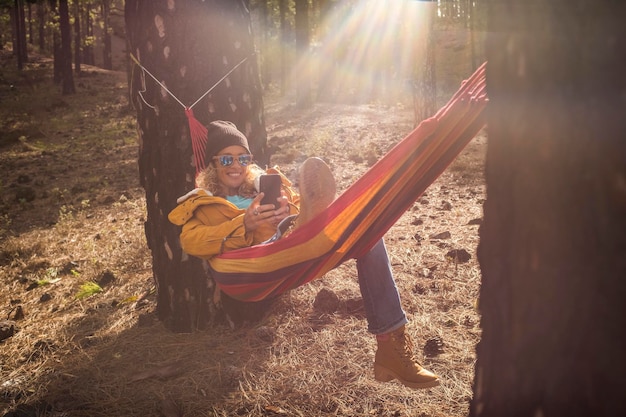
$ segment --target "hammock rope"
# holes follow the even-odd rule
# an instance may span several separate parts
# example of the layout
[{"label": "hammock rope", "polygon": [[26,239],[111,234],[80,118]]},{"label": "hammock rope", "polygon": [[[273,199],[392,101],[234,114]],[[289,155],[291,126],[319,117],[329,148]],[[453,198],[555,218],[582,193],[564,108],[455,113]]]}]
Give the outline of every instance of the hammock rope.
[{"label": "hammock rope", "polygon": [[320,277],[349,259],[358,257],[367,252],[416,201],[485,125],[485,111],[488,101],[485,84],[485,62],[469,79],[464,82],[448,103],[433,116],[423,121],[344,192],[323,212],[282,239],[268,244],[254,246],[224,253],[209,260],[209,268],[216,283],[226,294],[243,301],[258,301],[273,297]]},{"label": "hammock rope", "polygon": [[[140,62],[131,52],[130,57],[135,64],[141,69],[143,74],[147,74],[168,94],[179,104],[183,107],[188,123],[192,145],[192,149],[196,170],[196,174],[205,168],[204,152],[208,138],[207,137],[207,128],[195,118],[192,108],[208,95],[214,89],[220,84],[232,73],[245,62],[247,61],[250,56],[243,59],[231,69],[193,103],[189,106],[187,106],[146,68]],[[143,94],[145,91],[145,81],[143,81],[144,90],[138,92],[143,102],[151,108],[155,107],[151,105],[145,100]]]}]

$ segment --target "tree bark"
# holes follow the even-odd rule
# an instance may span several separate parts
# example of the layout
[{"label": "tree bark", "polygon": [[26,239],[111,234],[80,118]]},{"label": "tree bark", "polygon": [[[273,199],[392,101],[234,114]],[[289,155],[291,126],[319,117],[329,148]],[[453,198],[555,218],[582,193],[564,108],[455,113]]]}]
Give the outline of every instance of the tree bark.
[{"label": "tree bark", "polygon": [[299,108],[307,108],[312,106],[311,79],[309,52],[310,45],[309,28],[309,7],[308,0],[295,0],[295,19],[296,47],[298,64],[298,70],[296,76],[296,106]]},{"label": "tree bark", "polygon": [[18,13],[19,27],[19,33],[18,31],[19,39],[19,54],[23,63],[28,63],[27,40],[26,18],[24,8],[24,4],[23,0],[18,1],[19,6],[17,9]]},{"label": "tree bark", "polygon": [[26,54],[24,52],[26,47],[25,45],[26,39],[25,35],[24,6],[22,0],[14,0],[14,12],[11,16],[13,19],[13,29],[14,33],[13,42],[13,52],[16,57],[18,70],[22,70],[27,60]]},{"label": "tree bark", "polygon": [[68,0],[59,0],[59,16],[61,36],[61,57],[62,79],[62,94],[66,95],[75,94],[75,88],[72,70],[71,30],[69,18]]},{"label": "tree bark", "polygon": [[270,63],[268,56],[270,52],[269,39],[268,33],[271,25],[268,8],[268,0],[263,0],[258,2],[259,26],[260,33],[258,34],[259,42],[259,49],[261,52],[259,59],[261,71],[261,82],[265,89],[269,89],[271,82],[271,74]]},{"label": "tree bark", "polygon": [[414,92],[415,106],[415,125],[436,113],[436,57],[435,53],[436,39],[434,24],[437,14],[437,1],[428,0],[419,2],[423,13],[427,15],[426,21],[428,27],[426,36],[424,40],[425,59],[421,64],[417,61],[417,84],[415,87],[417,91]]},{"label": "tree bark", "polygon": [[46,43],[45,42],[45,8],[44,3],[37,3],[37,7],[38,29],[38,42],[40,54],[44,52]]},{"label": "tree bark", "polygon": [[288,67],[289,69],[288,50],[287,46],[289,43],[289,37],[287,23],[287,19],[288,7],[287,0],[279,0],[280,39],[283,46],[281,49],[280,94],[284,96],[286,94],[287,86],[287,80],[289,72]]},{"label": "tree bark", "polygon": [[32,3],[29,2],[27,5],[28,11],[27,22],[28,20],[28,41],[32,46],[34,43],[33,29],[32,8]]},{"label": "tree bark", "polygon": [[16,58],[17,67],[20,72],[23,68],[23,63],[20,56],[18,52],[20,50],[19,39],[18,32],[19,34],[18,12],[19,2],[18,0],[14,0],[14,6],[9,16],[12,30],[12,48],[13,54]]},{"label": "tree bark", "polygon": [[[131,52],[145,69],[149,71],[186,106],[191,105],[241,61],[246,60],[192,109],[197,119],[204,124],[220,119],[232,121],[247,137],[256,160],[266,160],[266,136],[260,83],[250,28],[250,14],[245,1],[221,0],[204,1],[190,0],[171,3],[146,0],[127,0],[125,9],[126,29]],[[158,286],[157,314],[173,331],[186,332],[205,327],[216,319],[218,314],[212,299],[214,286],[200,261],[183,253],[179,241],[180,228],[169,223],[167,215],[176,205],[176,199],[195,187],[195,170],[187,121],[183,107],[135,65],[132,78],[131,98],[136,108],[140,137],[139,163],[140,181],[146,192],[147,216],[145,227],[147,241],[152,253],[154,276]]]},{"label": "tree bark", "polygon": [[111,29],[109,24],[110,10],[110,0],[102,0],[102,4],[103,38],[103,68],[105,69],[112,70],[113,67],[112,62],[112,48]]},{"label": "tree bark", "polygon": [[334,98],[334,90],[335,78],[337,70],[338,59],[337,46],[329,35],[332,31],[328,22],[332,13],[335,4],[326,0],[322,0],[319,5],[320,9],[320,13],[318,33],[322,43],[321,51],[322,55],[319,61],[319,67],[317,77],[318,81],[317,86],[316,101],[332,101]]},{"label": "tree bark", "polygon": [[[52,38],[53,44],[53,82],[57,84],[61,83],[63,75],[62,74],[63,72],[61,44],[58,31],[53,25],[52,33],[53,32]],[[59,21],[59,16],[57,4],[57,0],[49,0],[51,20],[55,23]]]},{"label": "tree bark", "polygon": [[83,31],[84,37],[86,41],[83,50],[83,62],[88,65],[95,65],[94,48],[94,39],[93,22],[91,14],[91,5],[92,4],[88,3],[84,5]]},{"label": "tree bark", "polygon": [[74,31],[75,39],[74,43],[75,47],[74,52],[74,69],[76,74],[81,74],[81,59],[82,39],[80,27],[80,18],[81,8],[79,2],[75,2]]},{"label": "tree bark", "polygon": [[488,148],[486,166],[487,195],[478,254],[482,272],[480,302],[482,338],[478,348],[471,416],[626,416],[626,357],[626,187],[626,78],[626,25],[625,3],[603,0],[532,2],[503,1],[490,2],[487,85],[490,98],[488,120]]}]

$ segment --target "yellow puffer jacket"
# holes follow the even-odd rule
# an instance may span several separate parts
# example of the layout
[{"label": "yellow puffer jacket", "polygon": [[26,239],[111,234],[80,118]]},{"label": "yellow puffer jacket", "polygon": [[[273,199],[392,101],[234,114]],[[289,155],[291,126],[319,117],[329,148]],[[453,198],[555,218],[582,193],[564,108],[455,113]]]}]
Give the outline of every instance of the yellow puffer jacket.
[{"label": "yellow puffer jacket", "polygon": [[[196,189],[178,199],[179,205],[169,213],[168,218],[175,225],[182,226],[180,241],[182,249],[188,254],[205,259],[209,259],[224,252],[257,244],[269,239],[276,231],[275,227],[264,225],[252,233],[246,233],[244,225],[244,218],[245,210],[237,208],[234,204],[221,197],[213,196],[209,191],[202,189]],[[290,214],[297,214],[299,210],[299,196],[291,187],[291,182],[281,173],[276,168],[268,169],[268,173],[277,173],[281,175],[283,187],[290,204]]]}]

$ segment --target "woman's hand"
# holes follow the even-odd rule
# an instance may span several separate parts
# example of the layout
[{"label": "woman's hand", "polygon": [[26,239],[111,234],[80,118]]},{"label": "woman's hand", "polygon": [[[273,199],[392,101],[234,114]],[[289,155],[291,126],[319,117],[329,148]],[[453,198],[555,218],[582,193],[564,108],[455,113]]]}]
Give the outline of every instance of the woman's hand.
[{"label": "woman's hand", "polygon": [[289,215],[288,200],[283,190],[281,192],[281,196],[277,200],[278,205],[269,204],[261,205],[260,203],[264,195],[262,192],[256,196],[246,211],[244,218],[244,224],[247,231],[255,231],[261,224],[269,224],[274,227],[278,225],[283,219]]}]

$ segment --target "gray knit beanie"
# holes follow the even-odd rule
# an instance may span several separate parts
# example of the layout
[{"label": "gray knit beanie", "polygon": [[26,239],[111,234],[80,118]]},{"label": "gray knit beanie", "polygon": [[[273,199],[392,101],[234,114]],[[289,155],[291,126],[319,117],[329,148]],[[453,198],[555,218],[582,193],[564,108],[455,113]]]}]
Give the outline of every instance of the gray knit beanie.
[{"label": "gray knit beanie", "polygon": [[205,153],[205,160],[207,164],[223,149],[230,146],[237,145],[241,146],[246,149],[247,152],[250,153],[248,142],[244,134],[240,132],[232,122],[218,120],[210,123],[207,127],[207,143]]}]

